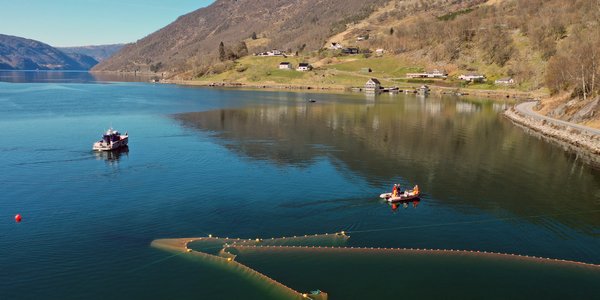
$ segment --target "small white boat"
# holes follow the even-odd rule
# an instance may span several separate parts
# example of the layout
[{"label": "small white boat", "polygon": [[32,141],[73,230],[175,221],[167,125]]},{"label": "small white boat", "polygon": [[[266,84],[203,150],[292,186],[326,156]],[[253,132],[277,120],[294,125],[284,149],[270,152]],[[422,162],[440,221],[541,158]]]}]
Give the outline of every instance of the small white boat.
[{"label": "small white boat", "polygon": [[124,147],[128,145],[128,134],[127,132],[123,135],[116,131],[111,128],[103,135],[102,140],[98,141],[93,144],[93,151],[109,151]]}]

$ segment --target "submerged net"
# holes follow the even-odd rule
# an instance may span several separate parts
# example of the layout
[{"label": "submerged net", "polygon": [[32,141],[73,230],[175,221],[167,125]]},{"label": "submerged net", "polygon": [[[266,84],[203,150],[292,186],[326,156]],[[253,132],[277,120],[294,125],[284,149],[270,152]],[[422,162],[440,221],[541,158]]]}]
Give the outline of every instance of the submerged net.
[{"label": "submerged net", "polygon": [[[315,285],[326,284],[326,289],[335,289],[335,285],[330,285],[328,276],[336,277],[341,272],[356,272],[362,276],[349,277],[345,273],[342,277],[355,287],[377,286],[379,282],[373,281],[365,285],[361,280],[369,280],[363,275],[381,276],[388,270],[395,270],[386,275],[394,279],[397,270],[405,270],[412,268],[417,274],[422,266],[429,270],[439,268],[439,273],[448,272],[441,265],[460,273],[466,264],[471,264],[476,272],[481,272],[481,277],[490,270],[503,270],[498,274],[510,274],[514,272],[526,274],[533,269],[543,273],[548,277],[548,282],[564,280],[557,270],[571,272],[575,278],[584,278],[573,283],[589,289],[587,278],[600,279],[600,266],[578,262],[527,256],[479,251],[435,249],[389,248],[363,247],[345,247],[349,236],[344,232],[329,234],[322,234],[262,239],[241,239],[210,237],[154,240],[151,246],[191,258],[196,261],[227,269],[254,282],[268,294],[287,299],[327,299],[328,294],[317,290],[312,292],[301,293],[277,281],[273,278],[283,279],[305,290],[315,288]],[[337,295],[348,297],[353,296],[349,290],[336,290]],[[387,291],[375,292],[376,297],[386,298]],[[524,274],[519,280],[530,280]],[[272,276],[263,275],[258,269]],[[405,271],[404,276],[411,276]],[[451,283],[453,278],[448,278]]]}]

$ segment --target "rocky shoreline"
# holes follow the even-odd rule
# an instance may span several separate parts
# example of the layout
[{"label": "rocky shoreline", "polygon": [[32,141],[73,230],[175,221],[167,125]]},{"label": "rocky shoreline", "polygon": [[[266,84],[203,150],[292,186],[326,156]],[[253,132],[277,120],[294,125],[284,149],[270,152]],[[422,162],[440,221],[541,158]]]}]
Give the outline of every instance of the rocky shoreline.
[{"label": "rocky shoreline", "polygon": [[513,107],[504,111],[504,116],[520,127],[524,128],[526,132],[533,135],[544,139],[559,145],[566,151],[575,153],[586,162],[596,167],[600,167],[600,135],[597,135],[563,125],[558,124],[544,120],[539,120],[521,113]]},{"label": "rocky shoreline", "polygon": [[308,85],[288,84],[266,83],[252,83],[252,84],[237,82],[211,82],[191,80],[161,80],[160,83],[174,84],[191,86],[210,87],[233,88],[263,89],[271,89],[275,90],[279,89],[292,90],[309,90],[332,91],[348,91],[349,89],[343,86],[327,85]]}]

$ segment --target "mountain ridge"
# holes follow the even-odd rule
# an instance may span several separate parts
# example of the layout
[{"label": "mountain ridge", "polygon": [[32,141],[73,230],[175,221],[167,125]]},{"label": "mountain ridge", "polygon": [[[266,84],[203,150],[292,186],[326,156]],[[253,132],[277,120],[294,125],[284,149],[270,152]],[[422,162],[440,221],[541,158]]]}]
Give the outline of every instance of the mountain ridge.
[{"label": "mountain ridge", "polygon": [[98,62],[102,61],[109,58],[117,52],[121,50],[126,44],[107,44],[105,45],[88,45],[84,46],[64,47],[54,47],[57,49],[65,53],[70,54],[81,54],[86,55],[93,58]]},{"label": "mountain ridge", "polygon": [[[361,0],[295,0],[291,1],[269,0],[217,0],[213,4],[184,15],[165,27],[125,47],[111,58],[98,64],[93,71],[148,71],[152,69],[174,73],[194,72],[198,67],[211,64],[217,61],[218,46],[220,42],[231,48],[244,41],[248,41],[248,51],[257,51],[275,48],[294,51],[317,50],[323,45],[328,37],[337,30],[343,30],[344,26],[338,24],[364,18],[374,10],[376,6],[385,3],[389,0],[374,0],[366,3]],[[256,40],[250,38],[254,35],[258,36]]]},{"label": "mountain ridge", "polygon": [[81,54],[67,54],[49,45],[39,41],[15,36],[0,34],[0,69],[11,70],[88,70],[92,67],[97,64],[96,60],[89,56]]}]

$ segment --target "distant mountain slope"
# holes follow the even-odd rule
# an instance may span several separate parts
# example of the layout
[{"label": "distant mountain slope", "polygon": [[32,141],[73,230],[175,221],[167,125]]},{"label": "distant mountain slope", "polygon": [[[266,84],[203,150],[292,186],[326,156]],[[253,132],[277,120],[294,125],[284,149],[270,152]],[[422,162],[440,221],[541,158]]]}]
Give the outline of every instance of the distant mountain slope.
[{"label": "distant mountain slope", "polygon": [[69,55],[55,48],[41,42],[14,36],[4,35],[0,34],[0,69],[21,70],[88,70],[98,62],[94,59],[85,55]]},{"label": "distant mountain slope", "polygon": [[111,44],[109,45],[95,45],[75,47],[58,47],[56,48],[68,54],[81,54],[86,55],[93,58],[99,62],[104,60],[110,57],[116,53],[123,48],[126,44]]},{"label": "distant mountain slope", "polygon": [[147,71],[151,69],[179,73],[191,70],[200,65],[209,64],[216,56],[221,40],[228,46],[233,46],[243,40],[249,39],[255,32],[259,42],[247,44],[250,52],[272,48],[295,51],[300,49],[314,50],[320,48],[330,35],[345,29],[347,23],[365,18],[378,6],[385,4],[389,0],[293,0],[289,1],[273,0],[217,0],[211,5],[183,16],[164,28],[132,44],[126,46],[111,58],[102,62],[93,69],[97,71]]}]

